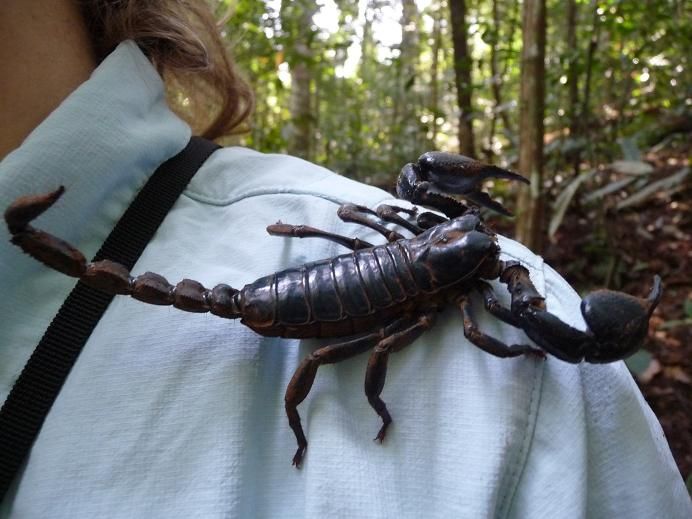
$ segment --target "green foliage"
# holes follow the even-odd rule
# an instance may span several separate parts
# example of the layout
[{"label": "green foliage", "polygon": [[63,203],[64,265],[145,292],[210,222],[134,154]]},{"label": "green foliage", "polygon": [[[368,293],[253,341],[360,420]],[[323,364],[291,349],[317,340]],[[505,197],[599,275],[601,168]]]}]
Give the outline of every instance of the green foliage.
[{"label": "green foliage", "polygon": [[[257,91],[257,108],[251,131],[240,143],[264,151],[285,152],[291,116],[291,69],[302,61],[310,71],[312,140],[310,159],[344,174],[371,183],[389,185],[402,165],[432,148],[456,151],[457,116],[448,7],[444,0],[408,1],[402,15],[402,2],[342,0],[330,1],[214,0],[217,12],[224,21],[223,31],[239,65]],[[546,67],[546,123],[547,185],[561,192],[574,175],[557,173],[568,170],[575,155],[590,169],[598,162],[610,162],[622,156],[617,139],[628,138],[638,147],[653,145],[660,134],[651,130],[672,114],[684,117],[692,108],[692,84],[689,73],[692,39],[690,4],[676,0],[577,0],[576,46],[566,42],[565,0],[548,0],[548,25]],[[485,0],[468,3],[468,36],[473,68],[474,131],[484,159],[506,164],[516,158],[521,38],[521,7],[518,0]],[[576,76],[577,107],[570,107],[568,79],[571,65]],[[305,12],[316,12],[312,25],[304,23]],[[400,30],[404,37],[391,39],[390,33]],[[324,5],[332,8],[327,17]]]},{"label": "green foliage", "polygon": [[626,359],[625,360],[626,365],[632,373],[636,375],[640,375],[646,371],[654,357],[648,351],[644,350],[639,350],[633,355]]}]

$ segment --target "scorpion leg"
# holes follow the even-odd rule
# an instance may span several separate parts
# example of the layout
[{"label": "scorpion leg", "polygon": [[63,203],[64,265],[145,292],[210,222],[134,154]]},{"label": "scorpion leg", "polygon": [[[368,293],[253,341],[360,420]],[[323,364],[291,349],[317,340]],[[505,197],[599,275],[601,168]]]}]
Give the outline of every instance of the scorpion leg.
[{"label": "scorpion leg", "polygon": [[459,302],[463,317],[464,336],[475,345],[484,351],[495,356],[502,358],[516,357],[525,354],[532,355],[541,358],[545,358],[545,352],[538,348],[523,344],[516,344],[508,345],[484,333],[479,330],[471,313],[470,303],[465,297]]},{"label": "scorpion leg", "polygon": [[316,350],[304,359],[296,370],[287,387],[285,398],[285,407],[290,426],[294,433],[298,444],[298,448],[293,458],[293,465],[299,468],[307,445],[307,441],[301,423],[300,416],[296,407],[307,397],[313,385],[317,371],[320,365],[340,362],[364,352],[376,345],[385,337],[402,327],[402,320],[400,319],[376,332],[344,342],[323,347]]},{"label": "scorpion leg", "polygon": [[417,316],[414,322],[409,321],[407,327],[381,339],[369,358],[365,381],[365,392],[369,402],[378,415],[382,418],[383,424],[375,438],[380,443],[384,440],[388,426],[391,424],[392,420],[385,403],[380,397],[385,381],[389,354],[397,352],[413,342],[425,331],[434,324],[435,310]]},{"label": "scorpion leg", "polygon": [[267,231],[270,235],[303,238],[310,237],[323,238],[337,243],[352,250],[375,247],[374,245],[364,240],[357,238],[351,238],[322,230],[305,225],[294,225],[279,223],[267,226]]},{"label": "scorpion leg", "polygon": [[397,213],[404,213],[413,216],[417,214],[417,209],[411,209],[385,204],[381,204],[376,208],[376,213],[379,218],[385,221],[396,224],[410,231],[415,235],[421,234],[425,229],[417,225],[410,222]]},{"label": "scorpion leg", "polygon": [[427,211],[420,214],[417,219],[417,224],[420,228],[424,229],[428,229],[435,226],[448,221],[449,219],[437,214],[432,212]]},{"label": "scorpion leg", "polygon": [[378,216],[377,212],[365,206],[353,204],[345,204],[339,207],[337,214],[342,221],[352,223],[356,223],[372,229],[381,234],[390,242],[396,241],[405,238],[401,234],[386,227],[370,219],[367,215],[371,215]]},{"label": "scorpion leg", "polygon": [[487,282],[479,281],[475,287],[479,291],[483,298],[486,310],[491,314],[502,321],[515,327],[521,328],[522,324],[520,319],[512,313],[510,309],[503,306],[499,303],[493,289]]}]

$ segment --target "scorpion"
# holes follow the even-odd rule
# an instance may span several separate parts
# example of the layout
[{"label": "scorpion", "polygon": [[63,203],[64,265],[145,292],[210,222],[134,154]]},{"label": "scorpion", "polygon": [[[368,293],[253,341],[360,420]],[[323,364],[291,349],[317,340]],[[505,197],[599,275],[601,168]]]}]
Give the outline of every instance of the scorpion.
[{"label": "scorpion", "polygon": [[[403,349],[434,325],[436,314],[449,305],[456,305],[462,313],[464,334],[470,342],[490,354],[502,358],[528,355],[541,359],[548,354],[571,363],[602,363],[620,360],[637,351],[648,331],[648,321],[662,294],[661,279],[657,275],[647,298],[639,298],[620,292],[600,289],[583,298],[580,309],[588,328],[584,332],[565,323],[546,309],[545,301],[530,280],[529,271],[517,261],[502,261],[496,234],[485,225],[478,208],[446,195],[453,192],[476,205],[507,215],[509,211],[479,188],[485,179],[496,178],[528,183],[521,175],[462,156],[440,152],[428,152],[402,170],[396,185],[399,198],[437,210],[433,212],[384,204],[374,210],[358,204],[343,204],[337,212],[341,220],[367,226],[385,237],[387,242],[379,245],[303,225],[276,223],[267,227],[268,234],[289,237],[314,237],[334,241],[351,250],[346,254],[293,267],[260,278],[239,289],[221,283],[210,289],[193,280],[184,279],[174,286],[159,274],[149,272],[133,277],[125,267],[107,259],[89,263],[81,252],[66,242],[31,226],[30,222],[54,204],[64,192],[63,186],[49,194],[20,197],[5,211],[5,218],[14,244],[45,265],[106,293],[128,295],[147,304],[170,305],[188,312],[209,312],[222,318],[237,319],[262,336],[335,339],[334,343],[318,348],[299,364],[285,392],[285,410],[298,447],[292,461],[299,468],[308,444],[297,407],[308,396],[320,365],[336,363],[370,350],[364,385],[368,402],[383,421],[375,440],[382,442],[392,418],[381,396],[385,381],[389,355]],[[481,331],[472,316],[470,296],[474,291],[480,294],[486,311],[500,320],[524,331],[534,344],[505,344]],[[510,307],[501,306],[488,280],[504,282],[511,297]],[[414,235],[408,239],[391,226],[399,226]]]}]

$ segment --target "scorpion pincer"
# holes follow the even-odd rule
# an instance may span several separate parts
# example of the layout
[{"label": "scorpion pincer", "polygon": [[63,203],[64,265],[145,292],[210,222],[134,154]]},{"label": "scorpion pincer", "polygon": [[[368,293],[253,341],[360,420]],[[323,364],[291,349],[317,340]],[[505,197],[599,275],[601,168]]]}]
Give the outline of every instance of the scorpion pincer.
[{"label": "scorpion pincer", "polygon": [[[581,309],[589,329],[578,331],[548,312],[525,267],[501,260],[496,235],[488,229],[476,210],[438,192],[456,192],[475,203],[507,214],[505,208],[477,189],[483,178],[493,177],[525,181],[520,175],[459,156],[429,151],[417,163],[405,166],[397,186],[400,197],[436,208],[450,217],[384,204],[375,209],[345,203],[337,212],[342,220],[367,226],[386,237],[387,243],[378,245],[303,225],[274,224],[266,228],[270,234],[289,237],[314,237],[332,240],[352,250],[348,253],[267,275],[237,290],[223,283],[209,289],[194,280],[184,279],[174,286],[161,276],[150,271],[133,278],[124,266],[109,260],[89,262],[75,247],[30,225],[31,221],[53,205],[63,193],[63,187],[49,194],[18,198],[4,215],[14,244],[39,261],[100,291],[130,296],[146,303],[172,306],[188,312],[205,312],[240,321],[260,335],[293,338],[340,338],[337,342],[317,349],[301,362],[286,389],[285,410],[298,444],[292,463],[300,467],[307,445],[297,406],[307,397],[320,365],[339,362],[372,349],[366,370],[365,394],[383,423],[375,439],[381,442],[392,419],[380,395],[384,386],[389,354],[400,351],[433,325],[437,313],[451,304],[461,308],[465,336],[475,345],[494,356],[511,357],[527,354],[543,359],[546,352],[569,362],[607,362],[623,358],[637,349],[646,335],[648,320],[662,293],[658,276],[647,300],[603,289],[585,297]],[[508,345],[478,330],[471,313],[469,294],[479,292],[489,313],[524,331],[539,347],[527,344]],[[487,280],[498,279],[506,284],[511,296],[511,308],[501,307]],[[414,235],[408,239],[385,224],[399,225]],[[417,216],[415,224],[400,215]],[[614,305],[623,311],[615,313],[609,311]]]}]

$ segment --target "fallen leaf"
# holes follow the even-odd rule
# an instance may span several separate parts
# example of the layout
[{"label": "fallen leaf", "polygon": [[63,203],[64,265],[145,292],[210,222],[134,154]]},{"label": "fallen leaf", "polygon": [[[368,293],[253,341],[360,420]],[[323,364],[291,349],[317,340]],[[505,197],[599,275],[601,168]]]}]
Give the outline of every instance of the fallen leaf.
[{"label": "fallen leaf", "polygon": [[637,379],[641,382],[646,384],[650,382],[655,376],[661,372],[662,368],[661,364],[658,360],[654,358],[644,370],[640,373],[636,374]]},{"label": "fallen leaf", "polygon": [[645,162],[636,160],[618,160],[611,164],[612,169],[619,173],[636,176],[649,174],[654,171],[654,167]]},{"label": "fallen leaf", "polygon": [[665,376],[673,379],[679,382],[687,384],[692,384],[692,379],[689,374],[684,371],[680,366],[672,366],[668,367],[665,367],[663,371]]}]

